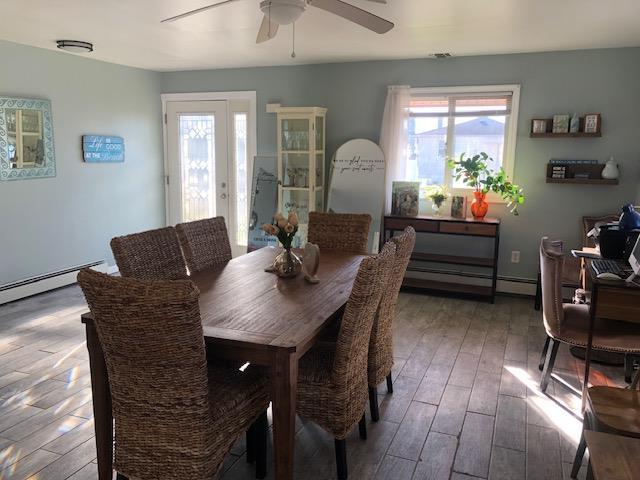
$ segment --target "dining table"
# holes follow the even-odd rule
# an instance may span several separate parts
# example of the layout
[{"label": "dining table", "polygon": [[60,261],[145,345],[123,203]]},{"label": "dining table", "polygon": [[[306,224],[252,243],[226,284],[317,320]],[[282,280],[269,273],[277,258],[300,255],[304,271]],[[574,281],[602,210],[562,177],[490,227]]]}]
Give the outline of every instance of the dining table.
[{"label": "dining table", "polygon": [[[192,274],[190,278],[200,290],[199,302],[202,325],[208,356],[244,362],[269,368],[271,387],[275,479],[291,480],[294,472],[295,421],[298,367],[299,360],[318,340],[323,330],[340,314],[348,299],[363,255],[334,251],[323,251],[317,275],[320,281],[316,284],[308,283],[301,274],[291,278],[282,278],[264,270],[270,266],[279,250],[275,247],[266,247],[235,258],[221,266]],[[100,480],[111,480],[113,456],[113,422],[108,374],[92,314],[88,312],[82,315],[82,322],[85,323],[93,399],[97,461]]]}]

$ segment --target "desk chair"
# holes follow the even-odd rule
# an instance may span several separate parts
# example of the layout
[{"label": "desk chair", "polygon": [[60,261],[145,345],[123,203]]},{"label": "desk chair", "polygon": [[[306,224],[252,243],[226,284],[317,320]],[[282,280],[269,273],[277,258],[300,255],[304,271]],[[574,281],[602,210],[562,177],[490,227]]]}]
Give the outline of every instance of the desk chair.
[{"label": "desk chair", "polygon": [[[565,260],[562,281],[562,287],[575,289],[580,288],[584,285],[584,280],[581,276],[581,260],[572,256],[568,256]],[[589,231],[596,226],[612,222],[618,221],[619,215],[610,214],[602,216],[582,216],[582,246],[595,247],[593,239],[587,236]],[[534,305],[535,310],[540,310],[542,298],[541,275],[539,271],[538,275]]]},{"label": "desk chair", "polygon": [[[541,358],[542,374],[540,384],[540,389],[545,392],[551,376],[560,342],[573,346],[586,347],[588,342],[589,314],[589,305],[581,304],[563,303],[561,278],[565,259],[562,250],[562,243],[543,236],[540,247],[540,265],[542,277],[542,301],[544,326],[548,339],[543,350]],[[593,349],[626,354],[640,354],[640,325],[626,322],[600,319],[596,319],[593,336]]]}]

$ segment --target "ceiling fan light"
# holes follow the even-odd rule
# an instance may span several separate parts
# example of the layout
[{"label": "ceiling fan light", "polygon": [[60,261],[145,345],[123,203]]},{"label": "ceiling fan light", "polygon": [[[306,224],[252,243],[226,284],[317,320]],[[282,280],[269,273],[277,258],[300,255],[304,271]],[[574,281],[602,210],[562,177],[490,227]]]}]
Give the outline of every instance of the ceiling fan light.
[{"label": "ceiling fan light", "polygon": [[305,2],[300,0],[266,0],[260,3],[261,10],[265,15],[270,16],[271,21],[280,25],[285,25],[293,23],[301,16],[305,9]]},{"label": "ceiling fan light", "polygon": [[75,53],[88,53],[93,51],[93,44],[89,42],[73,40],[56,40],[57,48],[70,52]]}]

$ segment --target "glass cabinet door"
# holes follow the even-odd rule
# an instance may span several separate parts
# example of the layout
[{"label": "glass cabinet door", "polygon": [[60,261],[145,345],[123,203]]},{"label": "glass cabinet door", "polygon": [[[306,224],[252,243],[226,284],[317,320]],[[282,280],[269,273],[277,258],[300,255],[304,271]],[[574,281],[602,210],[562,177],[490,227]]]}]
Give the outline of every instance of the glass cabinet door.
[{"label": "glass cabinet door", "polygon": [[290,118],[281,120],[281,147],[282,151],[309,151],[309,139],[310,123],[309,119],[295,119]]},{"label": "glass cabinet door", "polygon": [[282,173],[281,171],[282,186],[290,188],[309,188],[310,184],[309,171],[309,167],[310,163],[309,158],[309,153],[290,153],[282,152]]},{"label": "glass cabinet door", "polygon": [[315,119],[315,139],[316,145],[315,147],[316,151],[324,151],[324,117],[316,116]]}]

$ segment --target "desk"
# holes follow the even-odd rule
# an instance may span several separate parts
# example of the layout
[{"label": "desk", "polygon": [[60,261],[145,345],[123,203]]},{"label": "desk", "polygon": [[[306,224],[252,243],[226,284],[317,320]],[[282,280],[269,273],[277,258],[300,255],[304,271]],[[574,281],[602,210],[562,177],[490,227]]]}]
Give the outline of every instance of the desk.
[{"label": "desk", "polygon": [[588,387],[588,382],[591,357],[592,359],[593,332],[596,318],[625,321],[625,322],[640,323],[640,288],[621,280],[608,280],[598,279],[591,265],[591,260],[587,259],[583,262],[585,287],[590,283],[591,294],[589,335],[585,357],[585,370],[583,390],[583,403],[586,398],[585,392]]},{"label": "desk", "polygon": [[[288,279],[280,279],[273,274],[264,272],[264,268],[272,263],[277,251],[274,247],[267,247],[233,259],[223,267],[195,274],[191,278],[201,291],[199,301],[204,335],[208,348],[208,353],[225,358],[248,362],[269,367],[271,372],[273,417],[275,478],[279,480],[293,479],[293,466],[298,360],[316,341],[321,331],[345,304],[350,294],[363,255],[328,252],[323,253],[318,274],[321,283],[314,285],[305,282],[302,275]],[[92,316],[88,313],[81,315],[86,328],[91,374],[99,480],[112,480],[112,467],[113,423],[110,392],[105,363]]]},{"label": "desk", "polygon": [[404,278],[403,287],[450,292],[485,297],[494,302],[496,292],[499,250],[500,226],[500,220],[495,218],[485,218],[481,219],[426,216],[406,217],[391,215],[385,215],[383,219],[380,240],[381,247],[387,239],[387,232],[392,237],[396,231],[402,231],[408,226],[412,226],[417,233],[424,233],[467,237],[470,244],[466,251],[474,252],[473,243],[474,239],[480,237],[488,238],[493,240],[493,255],[489,257],[449,255],[416,251],[412,253],[411,260],[414,262],[407,267],[407,271],[428,272],[430,270],[415,264],[415,262],[439,263],[452,265],[482,267],[491,270],[491,286],[437,281],[417,278]]},{"label": "desk", "polygon": [[585,430],[584,434],[589,451],[591,466],[595,480],[633,480],[638,478],[638,459],[640,459],[640,440],[632,438],[597,432],[589,430]]}]

